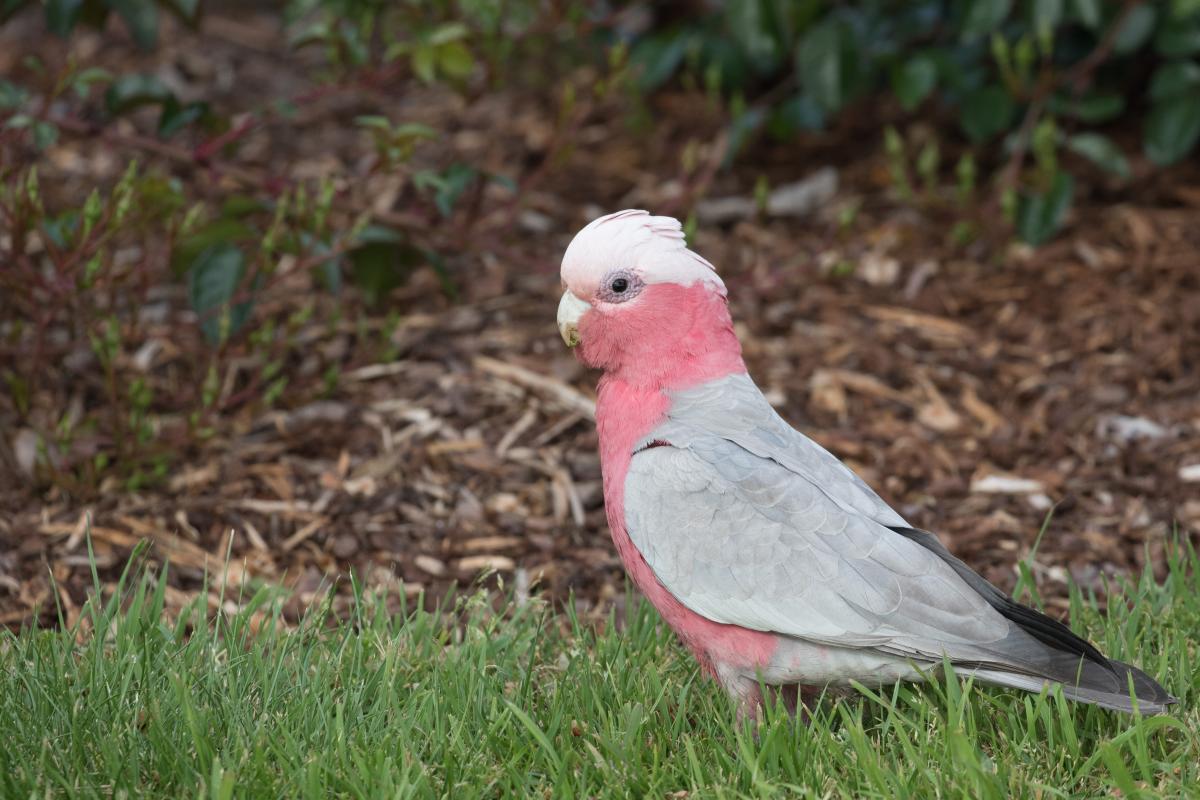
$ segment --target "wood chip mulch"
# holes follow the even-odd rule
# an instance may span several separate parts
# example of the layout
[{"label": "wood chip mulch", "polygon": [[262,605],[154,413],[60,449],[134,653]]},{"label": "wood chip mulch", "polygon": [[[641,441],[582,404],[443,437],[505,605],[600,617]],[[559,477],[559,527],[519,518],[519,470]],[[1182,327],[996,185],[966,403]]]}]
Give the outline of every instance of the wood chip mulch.
[{"label": "wood chip mulch", "polygon": [[[864,155],[852,141],[842,146],[840,199],[867,198],[848,228],[833,208],[812,218],[703,226],[694,244],[724,275],[751,373],[784,416],[845,460],[913,523],[938,533],[954,552],[1006,590],[1050,515],[1032,566],[1052,612],[1064,612],[1067,579],[1103,594],[1108,577],[1161,568],[1173,536],[1200,537],[1200,203],[1195,172],[1184,169],[1131,204],[1084,196],[1063,236],[1038,251],[1002,244],[949,245],[949,223],[886,199],[879,147]],[[139,540],[151,540],[150,560],[172,563],[168,601],[175,608],[189,601],[211,575],[208,602],[233,607],[263,582],[292,590],[287,613],[296,615],[335,581],[344,604],[352,569],[366,587],[389,588],[394,598],[425,592],[429,602],[487,570],[522,597],[533,592],[601,614],[624,596],[624,579],[606,528],[592,414],[595,376],[578,365],[556,337],[557,261],[574,231],[600,210],[667,206],[673,160],[662,157],[686,123],[667,120],[639,154],[616,117],[548,174],[528,203],[534,210],[493,252],[463,256],[454,267],[462,298],[450,303],[432,275],[419,273],[391,299],[399,320],[393,330],[352,304],[335,325],[319,312],[285,367],[297,387],[312,386],[333,366],[338,380],[332,390],[290,390],[271,411],[248,404],[219,421],[211,438],[185,445],[163,484],[130,493],[111,481],[89,496],[65,493],[22,471],[13,455],[20,430],[12,403],[0,397],[0,619],[8,627],[76,619],[92,584],[87,533],[102,580],[112,582]],[[180,342],[197,336],[184,297],[173,287],[163,293],[167,314],[144,330],[157,349],[140,364],[150,382],[169,383]],[[95,365],[63,363],[59,389],[36,400],[60,413]],[[748,194],[765,162],[719,176],[712,191]],[[265,315],[286,312],[290,298],[319,292],[301,276]],[[510,137],[536,152],[547,137]],[[816,165],[795,161],[791,180]],[[122,353],[127,367],[145,341]]]},{"label": "wood chip mulch", "polygon": [[[1013,585],[1015,561],[1028,553],[1047,514],[1054,508],[1035,561],[1045,591],[1061,611],[1066,578],[1102,592],[1104,577],[1160,565],[1172,534],[1200,530],[1200,487],[1193,474],[1200,459],[1200,282],[1192,262],[1200,243],[1192,211],[1098,209],[1097,224],[1034,254],[1015,254],[1002,264],[941,263],[916,291],[821,275],[810,243],[781,224],[703,233],[697,246],[723,267],[752,374],[785,415],[853,466],[916,524],[941,534],[954,551],[1002,587]],[[621,569],[607,537],[591,408],[593,379],[562,350],[552,323],[558,282],[551,270],[521,276],[518,265],[499,265],[506,291],[430,314],[413,310],[399,323],[397,358],[350,369],[332,397],[234,423],[181,465],[161,489],[133,494],[111,491],[85,504],[36,495],[19,476],[6,476],[0,534],[0,621],[11,625],[54,616],[51,575],[68,619],[76,612],[91,582],[85,538],[89,522],[96,563],[111,578],[137,541],[150,538],[154,556],[174,563],[176,603],[198,587],[206,571],[235,585],[262,580],[293,588],[297,610],[350,568],[368,585],[436,595],[491,568],[518,589],[605,606],[624,591]],[[572,226],[564,224],[543,249],[562,243]],[[322,347],[353,335],[338,331]]]}]

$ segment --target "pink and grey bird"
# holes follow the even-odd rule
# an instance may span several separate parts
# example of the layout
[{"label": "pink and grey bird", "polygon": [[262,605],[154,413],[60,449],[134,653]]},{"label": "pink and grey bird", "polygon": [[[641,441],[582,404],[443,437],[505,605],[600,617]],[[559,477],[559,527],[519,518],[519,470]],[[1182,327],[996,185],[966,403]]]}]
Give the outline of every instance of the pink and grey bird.
[{"label": "pink and grey bird", "polygon": [[1014,601],[953,556],[932,534],[913,528],[840,460],[782,420],[748,375],[727,307],[725,286],[710,263],[687,247],[679,221],[628,209],[597,219],[575,235],[562,260],[563,295],[557,312],[560,335],[586,365],[601,369],[596,412],[607,515],[615,545],[632,580],[701,663],[749,715],[761,704],[760,684],[778,687],[789,701],[825,687],[921,680],[948,660],[959,672],[989,683],[1032,691],[1057,683],[1068,698],[1123,711],[1132,711],[1131,685],[1142,713],[1158,713],[1175,700],[1142,670],[1108,658],[1061,623]]}]

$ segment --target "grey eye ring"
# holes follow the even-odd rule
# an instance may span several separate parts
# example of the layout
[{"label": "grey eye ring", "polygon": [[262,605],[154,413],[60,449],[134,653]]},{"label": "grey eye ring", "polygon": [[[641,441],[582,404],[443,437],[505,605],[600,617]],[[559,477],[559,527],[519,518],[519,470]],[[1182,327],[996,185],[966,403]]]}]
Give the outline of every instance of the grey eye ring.
[{"label": "grey eye ring", "polygon": [[644,283],[634,271],[627,269],[619,269],[607,275],[601,283],[597,295],[597,299],[609,303],[622,303],[638,295],[644,287]]}]

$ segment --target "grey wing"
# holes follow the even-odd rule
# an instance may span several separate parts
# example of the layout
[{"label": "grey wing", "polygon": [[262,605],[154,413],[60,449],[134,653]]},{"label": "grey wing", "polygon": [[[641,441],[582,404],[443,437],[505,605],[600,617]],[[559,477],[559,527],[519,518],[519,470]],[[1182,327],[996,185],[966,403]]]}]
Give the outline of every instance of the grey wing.
[{"label": "grey wing", "polygon": [[793,428],[777,414],[747,374],[732,375],[672,394],[668,420],[646,439],[664,439],[685,448],[696,437],[716,435],[736,443],[750,453],[774,461],[788,470],[805,478],[842,509],[855,512],[888,527],[908,527],[907,522],[878,496],[863,480],[823,447]]},{"label": "grey wing", "polygon": [[712,620],[833,645],[873,648],[911,658],[992,661],[991,644],[1005,640],[1013,628],[938,555],[833,499],[804,476],[720,436],[695,434],[685,446],[657,446],[635,453],[625,483],[625,522],[629,535],[661,583],[688,608]]}]

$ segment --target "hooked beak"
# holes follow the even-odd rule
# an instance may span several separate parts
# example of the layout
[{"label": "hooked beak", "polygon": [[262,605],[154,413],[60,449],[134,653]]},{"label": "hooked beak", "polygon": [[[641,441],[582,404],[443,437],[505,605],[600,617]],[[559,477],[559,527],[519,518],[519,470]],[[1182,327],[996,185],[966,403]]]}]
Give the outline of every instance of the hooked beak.
[{"label": "hooked beak", "polygon": [[580,299],[567,289],[560,300],[557,312],[557,322],[561,337],[568,348],[572,348],[580,344],[579,321],[585,312],[591,309],[591,305]]}]

